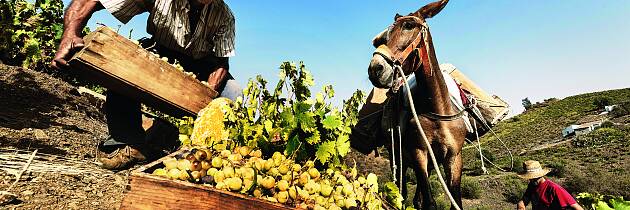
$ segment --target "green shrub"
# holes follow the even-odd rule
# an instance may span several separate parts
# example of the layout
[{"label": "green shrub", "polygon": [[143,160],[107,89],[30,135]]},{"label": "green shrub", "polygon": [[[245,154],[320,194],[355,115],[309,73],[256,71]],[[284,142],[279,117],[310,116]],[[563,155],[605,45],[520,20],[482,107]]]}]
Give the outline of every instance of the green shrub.
[{"label": "green shrub", "polygon": [[605,121],[599,126],[602,128],[612,128],[614,125],[614,123],[610,121]]},{"label": "green shrub", "polygon": [[604,109],[606,105],[607,106],[611,105],[611,103],[612,99],[609,97],[598,97],[593,100],[593,105],[594,105],[599,109]]},{"label": "green shrub", "polygon": [[567,171],[566,181],[561,185],[570,193],[586,192],[599,193],[608,195],[621,196],[628,198],[630,197],[630,175],[626,174],[617,174],[601,170],[603,169],[596,164],[583,169],[588,173],[583,173],[576,171]]},{"label": "green shrub", "polygon": [[620,117],[628,115],[630,115],[630,101],[625,101],[627,102],[624,102],[615,107],[610,113],[611,116],[616,117]]},{"label": "green shrub", "polygon": [[[470,161],[470,165],[466,173],[466,175],[473,176],[479,176],[484,175],[484,172],[481,166],[481,162],[479,158],[478,157],[478,152],[479,151],[475,150],[476,157],[475,159]],[[487,167],[487,162],[486,165]]]},{"label": "green shrub", "polygon": [[521,173],[525,171],[523,168],[523,163],[526,161],[523,158],[519,157],[514,157],[514,163],[513,172],[517,173]]},{"label": "green shrub", "polygon": [[434,199],[436,199],[442,195],[444,194],[442,187],[442,186],[435,176],[431,176],[429,180],[431,194]]},{"label": "green shrub", "polygon": [[550,176],[556,177],[560,178],[565,177],[566,173],[566,168],[564,163],[562,162],[551,162],[546,165],[552,169],[552,171],[547,175]]},{"label": "green shrub", "polygon": [[435,202],[435,206],[437,210],[449,210],[451,206],[450,202],[447,196],[446,195],[442,195],[444,196],[434,197]]},{"label": "green shrub", "polygon": [[[482,148],[482,152],[484,157],[491,161],[495,161],[496,159],[495,154],[491,151],[484,148]],[[480,156],[478,152],[478,149],[476,153],[476,158],[480,160]]]},{"label": "green shrub", "polygon": [[522,119],[518,116],[514,116],[514,117],[509,118],[507,122],[517,122],[521,120]]},{"label": "green shrub", "polygon": [[527,188],[527,184],[524,183],[526,182],[517,177],[509,177],[505,180],[504,185],[505,191],[502,193],[506,201],[516,204],[519,200],[520,201],[523,195]]},{"label": "green shrub", "polygon": [[0,8],[3,12],[0,21],[1,32],[0,37],[0,59],[8,64],[22,66],[26,68],[37,69],[47,68],[48,64],[54,55],[59,42],[63,33],[63,10],[64,6],[62,0],[37,0],[33,1],[21,0],[11,0],[9,1],[0,1]]},{"label": "green shrub", "polygon": [[578,147],[594,147],[603,145],[611,143],[623,142],[627,135],[623,132],[614,128],[600,128],[588,134],[580,136],[574,140],[573,139],[573,144]]},{"label": "green shrub", "polygon": [[463,177],[461,184],[461,190],[462,196],[463,198],[472,199],[477,199],[481,198],[482,191],[481,186],[478,181],[474,180],[474,179],[466,177]]}]

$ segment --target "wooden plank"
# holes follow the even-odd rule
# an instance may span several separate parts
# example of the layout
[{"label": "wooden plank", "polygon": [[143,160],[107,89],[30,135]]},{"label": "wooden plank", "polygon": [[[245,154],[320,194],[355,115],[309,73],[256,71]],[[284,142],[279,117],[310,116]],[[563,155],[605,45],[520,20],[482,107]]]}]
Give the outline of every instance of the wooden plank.
[{"label": "wooden plank", "polygon": [[131,98],[137,99],[142,102],[172,115],[180,116],[185,115],[195,115],[217,96],[217,92],[202,84],[197,80],[188,76],[154,55],[108,28],[102,27],[84,37],[85,47],[73,56],[69,63],[77,73],[110,89]]},{"label": "wooden plank", "polygon": [[163,167],[162,162],[166,158],[175,156],[176,154],[181,153],[185,148],[177,152],[171,154],[158,160],[141,167],[132,172],[130,186],[130,190],[126,195],[121,205],[121,209],[132,209],[134,210],[155,209],[243,209],[252,210],[261,209],[284,210],[295,209],[290,207],[251,197],[242,194],[218,190],[211,187],[178,180],[172,180],[165,178],[151,175],[149,173],[157,168]]}]

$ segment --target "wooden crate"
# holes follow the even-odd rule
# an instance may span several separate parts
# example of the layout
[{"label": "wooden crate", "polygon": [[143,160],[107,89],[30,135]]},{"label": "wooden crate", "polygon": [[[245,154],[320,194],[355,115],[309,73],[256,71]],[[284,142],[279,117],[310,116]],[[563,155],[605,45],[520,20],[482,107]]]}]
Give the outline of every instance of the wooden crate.
[{"label": "wooden crate", "polygon": [[151,174],[155,169],[164,167],[162,161],[169,157],[173,157],[183,152],[183,149],[135,170],[131,173],[130,190],[125,196],[120,209],[212,209],[235,210],[239,209],[256,210],[268,209],[273,210],[288,210],[293,208],[248,196],[242,194],[218,190],[212,187],[191,183],[186,181],[174,180],[152,175]]},{"label": "wooden crate", "polygon": [[73,70],[78,74],[107,88],[151,106],[159,110],[175,116],[195,115],[216,97],[218,93],[191,77],[178,70],[166,62],[153,55],[148,51],[144,49],[106,27],[102,27],[84,37],[85,47],[71,58],[69,62]]}]

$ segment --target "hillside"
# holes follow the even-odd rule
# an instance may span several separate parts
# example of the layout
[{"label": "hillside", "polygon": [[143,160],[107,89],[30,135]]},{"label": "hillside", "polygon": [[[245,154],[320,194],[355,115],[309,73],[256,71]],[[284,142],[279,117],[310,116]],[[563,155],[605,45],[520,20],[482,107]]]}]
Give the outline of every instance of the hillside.
[{"label": "hillside", "polygon": [[[531,159],[540,161],[545,166],[555,169],[550,175],[553,180],[557,181],[567,188],[574,195],[580,192],[593,192],[630,197],[630,117],[627,112],[630,102],[630,89],[621,89],[571,96],[561,100],[550,99],[536,105],[525,112],[500,123],[494,128],[497,134],[506,144],[514,154],[515,160],[514,172],[521,170],[522,161]],[[465,167],[464,172],[466,176],[480,182],[484,191],[480,199],[475,202],[477,207],[513,208],[513,203],[518,197],[525,186],[523,181],[519,181],[512,173],[499,172],[496,168],[486,165],[491,171],[490,175],[481,175],[478,151],[469,144],[464,151]],[[510,164],[509,154],[499,141],[491,134],[487,134],[481,139],[485,155],[499,166],[509,168]],[[606,121],[602,127],[588,134],[563,138],[561,131],[570,125],[589,122],[597,120]],[[612,106],[622,104],[621,108],[606,115],[599,115],[603,110],[594,105],[594,101],[603,99],[609,101]]]}]

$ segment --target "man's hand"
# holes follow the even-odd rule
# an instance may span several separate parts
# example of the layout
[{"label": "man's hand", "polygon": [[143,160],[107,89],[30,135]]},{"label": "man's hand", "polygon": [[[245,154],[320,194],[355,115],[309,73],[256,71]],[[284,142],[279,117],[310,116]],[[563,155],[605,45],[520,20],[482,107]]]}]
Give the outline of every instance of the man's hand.
[{"label": "man's hand", "polygon": [[522,200],[518,202],[517,205],[517,210],[526,210],[526,206],[524,201]]},{"label": "man's hand", "polygon": [[84,46],[83,38],[76,37],[63,37],[53,60],[51,64],[52,67],[59,69],[67,68],[68,64],[67,60],[71,57]]},{"label": "man's hand", "polygon": [[217,69],[212,73],[210,75],[208,79],[208,83],[211,89],[212,89],[218,92],[220,87],[226,82],[228,73],[228,69],[223,67],[220,67]]},{"label": "man's hand", "polygon": [[98,0],[73,0],[68,8],[65,12],[64,19],[64,31],[62,39],[51,65],[54,68],[61,69],[68,66],[67,60],[75,53],[85,45],[80,35],[87,22],[93,13],[98,10],[103,9],[103,7]]}]

